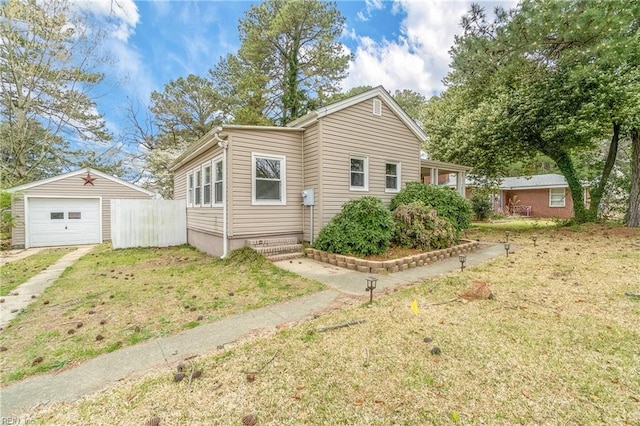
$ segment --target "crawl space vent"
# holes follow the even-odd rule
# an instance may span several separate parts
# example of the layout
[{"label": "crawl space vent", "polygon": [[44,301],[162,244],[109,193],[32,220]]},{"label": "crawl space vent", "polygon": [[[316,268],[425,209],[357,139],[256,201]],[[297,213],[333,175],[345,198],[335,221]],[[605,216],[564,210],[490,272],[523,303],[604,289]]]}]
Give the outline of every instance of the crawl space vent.
[{"label": "crawl space vent", "polygon": [[382,112],[382,102],[378,99],[373,99],[373,115],[377,116],[381,116]]}]

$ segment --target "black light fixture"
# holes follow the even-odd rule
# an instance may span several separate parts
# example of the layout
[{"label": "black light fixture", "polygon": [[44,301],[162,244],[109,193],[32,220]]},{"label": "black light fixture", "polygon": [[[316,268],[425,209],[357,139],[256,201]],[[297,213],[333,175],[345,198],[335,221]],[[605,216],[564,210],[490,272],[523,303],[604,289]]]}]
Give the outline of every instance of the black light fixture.
[{"label": "black light fixture", "polygon": [[537,246],[536,242],[538,238],[537,234],[533,234],[531,238],[532,238],[534,245],[535,248]]},{"label": "black light fixture", "polygon": [[505,243],[504,246],[506,254],[506,257],[508,257],[509,253],[510,245],[509,243]]},{"label": "black light fixture", "polygon": [[508,231],[505,231],[506,242],[508,243],[509,241],[510,231],[506,230]]},{"label": "black light fixture", "polygon": [[464,254],[460,254],[459,256],[459,260],[461,264],[461,272],[465,271],[464,270],[464,264],[466,261],[466,255]]},{"label": "black light fixture", "polygon": [[370,291],[370,304],[372,303],[373,297],[373,291],[376,287],[378,279],[378,278],[369,276],[371,277],[366,277],[367,284],[366,291]]}]

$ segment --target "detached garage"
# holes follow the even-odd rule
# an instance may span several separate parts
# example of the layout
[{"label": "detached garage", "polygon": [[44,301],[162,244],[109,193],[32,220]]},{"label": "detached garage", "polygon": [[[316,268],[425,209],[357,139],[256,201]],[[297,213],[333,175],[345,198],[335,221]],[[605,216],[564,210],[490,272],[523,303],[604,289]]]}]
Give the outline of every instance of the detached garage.
[{"label": "detached garage", "polygon": [[86,168],[72,172],[12,188],[7,190],[13,194],[12,211],[16,224],[12,233],[12,244],[13,248],[75,245],[100,243],[111,239],[110,219],[112,199],[149,199],[154,197],[154,193],[122,180],[93,169]]}]

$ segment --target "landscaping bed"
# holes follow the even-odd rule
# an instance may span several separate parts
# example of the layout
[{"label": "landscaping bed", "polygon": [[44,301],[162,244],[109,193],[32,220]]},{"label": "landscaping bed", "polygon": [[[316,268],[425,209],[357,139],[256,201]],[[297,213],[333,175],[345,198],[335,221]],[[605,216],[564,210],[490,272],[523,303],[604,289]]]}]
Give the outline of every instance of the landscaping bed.
[{"label": "landscaping bed", "polygon": [[331,253],[312,248],[304,249],[307,257],[329,264],[365,273],[390,273],[402,271],[413,268],[423,266],[452,257],[471,252],[477,249],[480,243],[476,241],[468,240],[461,240],[460,244],[444,249],[425,252],[418,252],[414,254],[393,259],[382,260],[383,256],[377,256],[373,259],[367,258],[362,258]]}]

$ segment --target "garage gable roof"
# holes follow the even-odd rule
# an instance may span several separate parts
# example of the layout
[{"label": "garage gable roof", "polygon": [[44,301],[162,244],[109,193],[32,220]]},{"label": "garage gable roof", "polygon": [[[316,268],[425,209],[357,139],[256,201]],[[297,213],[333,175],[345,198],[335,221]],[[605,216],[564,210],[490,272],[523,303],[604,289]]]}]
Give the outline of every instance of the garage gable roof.
[{"label": "garage gable roof", "polygon": [[45,179],[40,180],[14,187],[5,190],[10,193],[13,193],[22,191],[70,177],[77,176],[88,173],[130,188],[150,196],[155,195],[155,193],[143,188],[115,177],[91,168],[84,168]]}]

